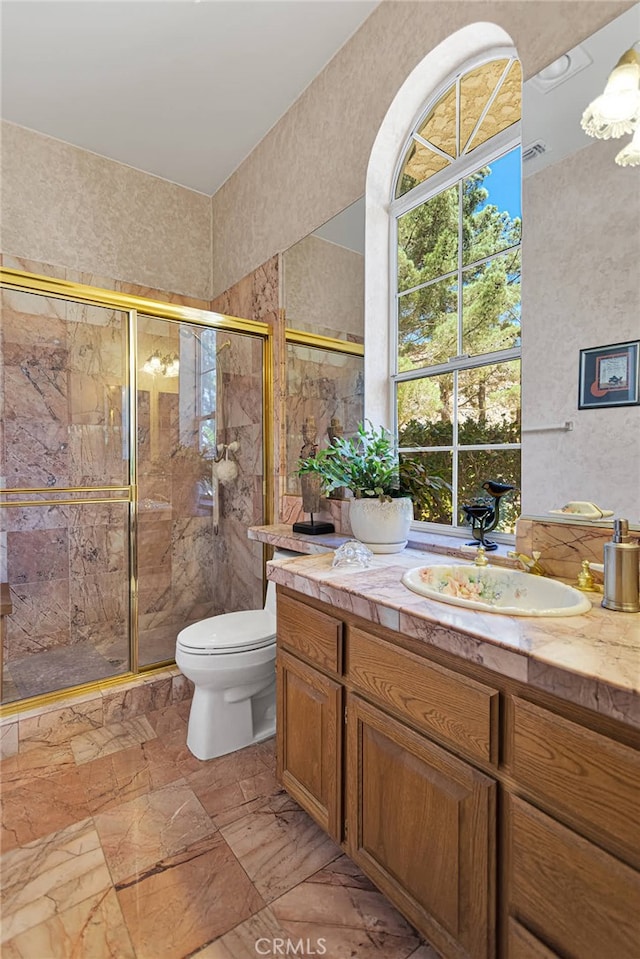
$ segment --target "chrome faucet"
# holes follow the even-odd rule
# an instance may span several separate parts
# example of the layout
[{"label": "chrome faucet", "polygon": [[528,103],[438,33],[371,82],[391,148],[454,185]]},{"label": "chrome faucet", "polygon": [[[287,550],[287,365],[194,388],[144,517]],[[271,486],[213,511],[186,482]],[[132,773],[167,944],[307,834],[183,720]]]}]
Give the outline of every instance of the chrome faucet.
[{"label": "chrome faucet", "polygon": [[546,572],[540,564],[539,561],[541,554],[539,551],[533,551],[531,557],[525,554],[510,550],[507,554],[508,557],[516,559],[525,571],[535,575],[545,576]]}]

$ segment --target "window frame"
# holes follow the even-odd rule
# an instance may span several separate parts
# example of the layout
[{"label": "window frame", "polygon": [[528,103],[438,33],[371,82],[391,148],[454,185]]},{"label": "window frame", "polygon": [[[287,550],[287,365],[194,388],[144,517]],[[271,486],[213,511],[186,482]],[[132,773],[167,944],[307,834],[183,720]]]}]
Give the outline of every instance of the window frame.
[{"label": "window frame", "polygon": [[[482,167],[501,158],[515,148],[522,148],[521,119],[471,151],[451,160],[447,167],[435,173],[400,197],[395,197],[396,187],[411,141],[425,142],[416,132],[442,97],[457,83],[456,120],[459,113],[460,99],[458,79],[483,64],[498,59],[509,59],[501,79],[505,77],[513,61],[519,60],[512,49],[494,49],[467,61],[453,72],[434,92],[421,109],[402,144],[391,181],[391,197],[388,208],[389,244],[389,405],[392,431],[398,444],[398,423],[396,389],[399,383],[418,380],[445,373],[454,373],[515,360],[522,361],[522,345],[505,350],[471,356],[460,354],[441,364],[398,372],[398,219],[459,182]],[[478,444],[461,447],[456,443],[440,447],[400,447],[403,453],[435,452],[452,452],[452,480],[455,507],[451,525],[416,521],[412,525],[414,529],[459,537],[469,537],[469,527],[459,525],[459,505],[457,501],[458,477],[458,459],[461,449],[469,452],[496,449],[522,449],[522,437],[519,443],[497,444]],[[437,282],[447,278],[461,280],[465,270],[522,248],[522,233],[519,243],[464,266],[462,245],[458,243],[458,261],[455,269],[428,282]],[[491,537],[499,542],[514,543],[515,535],[493,531]],[[485,106],[469,139],[469,143],[493,101],[493,95]],[[461,328],[462,287],[459,282],[458,314],[458,336]],[[454,410],[454,436],[457,441],[457,404]],[[400,292],[405,295],[411,292],[412,288]],[[417,290],[429,284],[421,284]]]}]

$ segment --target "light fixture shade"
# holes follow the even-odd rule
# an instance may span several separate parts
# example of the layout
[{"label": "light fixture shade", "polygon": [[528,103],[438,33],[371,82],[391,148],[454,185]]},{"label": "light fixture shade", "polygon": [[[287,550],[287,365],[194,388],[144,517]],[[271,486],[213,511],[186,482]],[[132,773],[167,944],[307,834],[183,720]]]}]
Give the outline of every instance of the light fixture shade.
[{"label": "light fixture shade", "polygon": [[620,152],[615,156],[615,162],[622,166],[636,166],[640,165],[640,125],[636,130],[630,142],[626,144]]},{"label": "light fixture shade", "polygon": [[144,372],[152,375],[156,375],[162,372],[163,368],[163,363],[161,358],[159,352],[155,351],[145,362],[142,368]]},{"label": "light fixture shade", "polygon": [[609,77],[604,93],[595,99],[584,111],[581,121],[581,127],[588,135],[603,139],[616,138],[632,132],[640,121],[640,59],[634,50],[630,49],[620,59]]},{"label": "light fixture shade", "polygon": [[179,376],[179,357],[175,353],[169,357],[168,355],[164,358],[163,363],[164,368],[163,371],[165,376],[169,378],[174,378]]}]

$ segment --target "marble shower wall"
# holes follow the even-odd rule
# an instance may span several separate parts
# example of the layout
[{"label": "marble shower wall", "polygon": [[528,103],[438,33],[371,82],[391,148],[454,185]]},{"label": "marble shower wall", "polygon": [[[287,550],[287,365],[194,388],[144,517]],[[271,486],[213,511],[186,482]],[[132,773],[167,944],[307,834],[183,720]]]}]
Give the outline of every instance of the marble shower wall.
[{"label": "marble shower wall", "polygon": [[129,464],[123,455],[123,391],[126,381],[126,346],[127,316],[123,312],[33,294],[2,290],[2,313],[3,420],[5,425],[0,461],[0,472],[8,488],[40,487],[49,488],[61,487],[127,485]]},{"label": "marble shower wall", "polygon": [[264,476],[263,461],[264,441],[263,432],[263,342],[261,338],[224,333],[221,337],[222,343],[230,342],[230,347],[219,354],[217,395],[218,413],[218,443],[230,444],[237,441],[238,450],[228,456],[237,466],[237,476],[229,482],[219,481],[219,531],[213,536],[214,598],[218,612],[261,607],[263,602],[262,545],[247,539],[247,527],[264,520],[263,491]]},{"label": "marble shower wall", "polygon": [[[274,440],[273,461],[274,479],[271,512],[274,517],[279,517],[281,497],[284,490],[282,465],[285,461],[285,451],[283,443],[282,413],[285,400],[285,354],[284,323],[279,304],[280,268],[280,258],[275,255],[212,301],[211,309],[228,315],[255,320],[268,324],[273,330],[272,341],[273,363],[272,375],[273,389],[273,434]],[[234,557],[238,570],[251,571],[248,589],[259,607],[262,603],[262,548],[246,539],[246,528],[242,526],[234,532]],[[261,491],[255,498],[254,514],[257,515],[257,502],[263,503]],[[259,435],[262,443],[262,424],[259,423]]]}]

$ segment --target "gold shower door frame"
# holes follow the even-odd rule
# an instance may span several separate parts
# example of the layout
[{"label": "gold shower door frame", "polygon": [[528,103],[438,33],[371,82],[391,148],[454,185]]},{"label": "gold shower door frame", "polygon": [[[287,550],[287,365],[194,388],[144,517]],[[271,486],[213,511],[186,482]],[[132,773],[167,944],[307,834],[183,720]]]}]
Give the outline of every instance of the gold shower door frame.
[{"label": "gold shower door frame", "polygon": [[[138,357],[137,324],[138,315],[251,336],[262,340],[263,514],[265,523],[272,523],[273,481],[273,330],[268,324],[109,290],[36,274],[0,267],[0,288],[119,310],[128,315],[127,336],[126,392],[128,413],[129,483],[123,486],[58,488],[62,498],[4,501],[0,498],[0,509],[23,506],[48,506],[114,503],[129,503],[129,670],[115,676],[37,695],[0,706],[0,717],[58,701],[73,695],[120,684],[139,674],[152,672],[173,664],[173,659],[140,667],[138,660],[139,625],[138,620],[138,586],[137,557],[138,517],[137,395],[138,387]],[[11,495],[33,496],[53,492],[52,488],[0,488],[0,497]],[[74,498],[63,494],[100,493],[113,495]],[[0,679],[3,653],[0,649]]]}]

